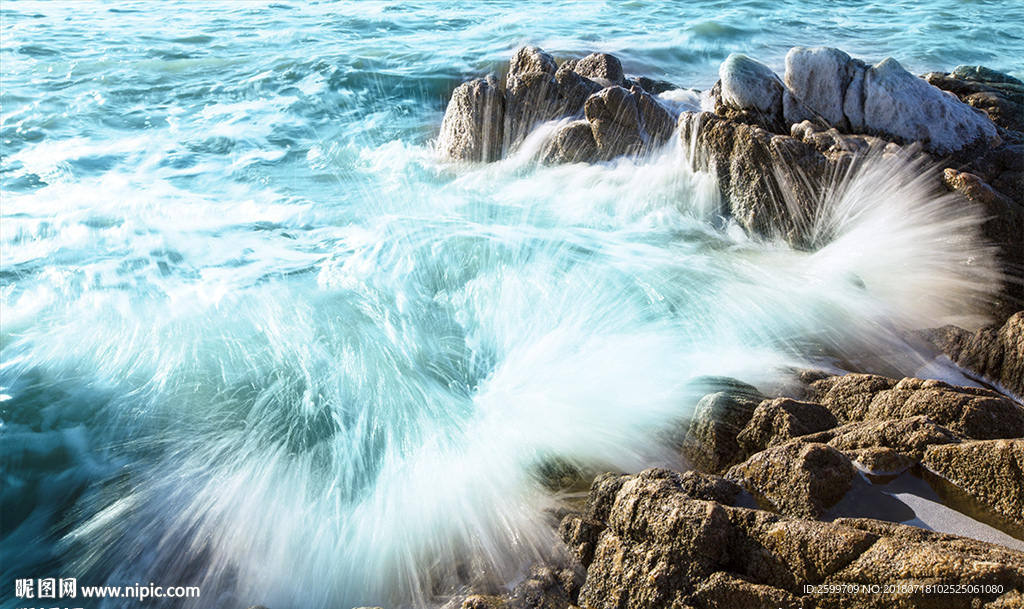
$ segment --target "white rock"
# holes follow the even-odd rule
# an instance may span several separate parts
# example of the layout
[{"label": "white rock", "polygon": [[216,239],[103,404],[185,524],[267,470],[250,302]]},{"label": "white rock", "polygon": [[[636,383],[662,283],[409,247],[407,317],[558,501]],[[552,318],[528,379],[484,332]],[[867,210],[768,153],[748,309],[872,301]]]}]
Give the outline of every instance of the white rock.
[{"label": "white rock", "polygon": [[722,101],[728,106],[739,109],[752,109],[771,114],[780,114],[782,107],[782,96],[784,87],[778,76],[766,65],[744,55],[735,53],[730,55],[720,67]]},{"label": "white rock", "polygon": [[890,58],[882,61],[867,71],[864,78],[863,114],[865,127],[870,130],[912,141],[920,141],[925,150],[940,154],[947,154],[981,143],[998,146],[1000,140],[995,126],[986,115],[907,72],[896,60]]},{"label": "white rock", "polygon": [[[789,51],[786,57],[785,85],[797,100],[826,120],[830,125],[841,128],[846,127],[844,104],[847,86],[852,79],[850,72],[863,64],[839,49],[829,48],[810,48],[796,47]],[[791,123],[796,123],[809,117],[800,112],[799,104],[787,104],[785,119]]]}]

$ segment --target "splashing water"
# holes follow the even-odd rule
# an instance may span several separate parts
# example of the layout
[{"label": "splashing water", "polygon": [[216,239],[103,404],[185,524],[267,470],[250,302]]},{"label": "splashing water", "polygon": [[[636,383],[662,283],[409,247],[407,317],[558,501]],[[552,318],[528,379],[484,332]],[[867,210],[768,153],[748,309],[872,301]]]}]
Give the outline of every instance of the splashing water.
[{"label": "splashing water", "polygon": [[[691,172],[678,141],[649,158],[595,165],[539,166],[525,154],[485,166],[438,162],[431,148],[445,97],[465,73],[487,71],[533,26],[475,13],[443,24],[426,8],[412,16],[378,5],[294,9],[319,26],[283,28],[285,7],[232,8],[233,23],[210,9],[196,10],[182,29],[209,32],[209,40],[173,30],[165,43],[131,40],[108,56],[47,54],[47,36],[30,36],[31,4],[9,12],[4,67],[30,76],[5,79],[2,310],[3,595],[14,577],[78,577],[80,585],[194,585],[203,589],[196,607],[329,607],[432,604],[468,582],[514,582],[524,564],[554,547],[549,511],[566,498],[547,489],[550,464],[567,463],[585,472],[638,469],[674,459],[665,437],[700,397],[694,381],[709,375],[731,376],[769,389],[811,359],[880,355],[908,373],[919,364],[898,338],[900,331],[952,322],[967,326],[998,283],[990,249],[975,236],[980,215],[958,198],[933,192],[934,176],[911,160],[870,155],[826,192],[811,230],[819,237],[812,252],[749,237],[721,217],[714,180]],[[763,37],[720,15],[694,14],[679,40],[603,46],[546,29],[535,41],[551,51],[621,51],[628,68],[646,53],[680,75],[711,66]],[[470,31],[464,57],[434,57],[429,29]],[[195,50],[225,44],[286,49],[252,63]],[[95,32],[104,17],[82,9],[81,21]],[[297,43],[311,45],[313,60],[293,59]],[[665,45],[698,50],[682,58],[666,55]],[[786,50],[776,41],[760,44],[778,60]],[[56,92],[36,103],[32,86]],[[636,10],[623,3],[604,6],[604,12]],[[415,63],[424,73],[416,79],[401,67]]]}]

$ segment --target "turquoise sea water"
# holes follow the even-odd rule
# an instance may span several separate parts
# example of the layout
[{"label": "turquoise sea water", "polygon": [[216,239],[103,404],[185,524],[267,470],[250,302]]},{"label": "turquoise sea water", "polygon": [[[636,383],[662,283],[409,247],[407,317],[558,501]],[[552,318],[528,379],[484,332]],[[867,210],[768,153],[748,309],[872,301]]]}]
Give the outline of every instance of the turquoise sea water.
[{"label": "turquoise sea water", "polygon": [[713,183],[689,170],[675,142],[655,157],[591,166],[540,167],[525,155],[484,167],[438,160],[432,148],[450,92],[465,79],[503,70],[514,48],[535,43],[562,60],[601,50],[620,57],[626,71],[705,91],[730,52],[745,52],[781,73],[790,46],[836,46],[872,63],[892,55],[914,74],[977,63],[1024,78],[1024,5],[1014,2],[490,2],[4,2],[0,7],[0,350],[0,455],[2,459],[0,595],[3,608],[23,606],[13,595],[16,578],[77,577],[80,585],[193,585],[204,591],[195,607],[339,607],[439,602],[475,577],[513,583],[521,567],[552,544],[546,509],[560,504],[537,474],[554,461],[624,471],[673,462],[673,451],[656,440],[693,406],[692,378],[729,374],[768,389],[783,381],[785,367],[883,346],[906,374],[919,364],[889,341],[895,330],[964,320],[972,299],[992,291],[985,246],[969,237],[976,217],[949,201],[931,198],[908,172],[878,169],[835,196],[839,236],[813,254],[750,238],[718,216]]}]

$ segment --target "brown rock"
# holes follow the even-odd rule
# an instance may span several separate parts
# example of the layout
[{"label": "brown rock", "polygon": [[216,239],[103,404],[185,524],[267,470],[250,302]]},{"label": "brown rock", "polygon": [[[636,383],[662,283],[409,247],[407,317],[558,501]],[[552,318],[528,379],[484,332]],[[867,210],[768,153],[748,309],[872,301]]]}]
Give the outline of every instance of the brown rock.
[{"label": "brown rock", "polygon": [[501,157],[504,115],[504,99],[496,80],[491,76],[470,81],[459,86],[453,93],[443,120],[438,141],[438,150],[444,155],[453,159],[465,161],[487,162],[496,160]]},{"label": "brown rock", "polygon": [[852,486],[855,470],[848,457],[829,445],[796,441],[757,453],[744,462],[731,468],[725,476],[741,484],[751,492],[764,498],[783,514],[803,517],[818,518],[839,501]]},{"label": "brown rock", "polygon": [[554,164],[585,162],[593,162],[599,159],[600,151],[594,138],[590,123],[585,120],[578,120],[569,123],[557,131],[555,136],[549,144],[542,156],[544,162]]},{"label": "brown rock", "polygon": [[657,149],[669,141],[675,129],[675,117],[650,94],[646,92],[641,88],[634,85],[631,90],[636,100],[644,133],[644,150]]},{"label": "brown rock", "polygon": [[931,445],[956,443],[960,441],[951,431],[937,424],[926,416],[918,416],[905,419],[882,421],[853,422],[830,431],[831,438],[827,440],[817,435],[806,439],[811,440],[826,441],[829,445],[846,452],[872,448],[886,448],[893,449],[918,460],[922,458],[926,449]]},{"label": "brown rock", "polygon": [[706,474],[694,471],[688,471],[681,476],[681,485],[686,494],[691,498],[709,501],[714,501],[726,505],[731,505],[737,495],[742,489],[738,484],[721,476]]},{"label": "brown rock", "polygon": [[1024,311],[1012,315],[1001,328],[991,327],[983,328],[974,333],[952,326],[947,326],[928,332],[925,337],[957,364],[999,383],[1008,390],[1020,396],[1024,396]]},{"label": "brown rock", "polygon": [[1024,524],[1024,439],[1011,440],[995,440],[930,447],[924,456],[925,465],[970,495],[1018,524]]},{"label": "brown rock", "polygon": [[737,442],[749,455],[773,446],[781,445],[794,438],[830,429],[838,424],[836,417],[826,408],[818,404],[796,401],[786,397],[763,401],[755,410],[750,421],[737,437]]},{"label": "brown rock", "polygon": [[601,53],[593,53],[581,59],[567,62],[564,65],[578,74],[589,79],[604,81],[604,86],[624,86],[626,82],[621,63],[617,58],[609,54]]},{"label": "brown rock", "polygon": [[865,448],[841,451],[849,458],[874,474],[880,475],[885,474],[896,474],[904,471],[914,466],[918,461],[914,458],[890,448],[884,447],[870,447]]},{"label": "brown rock", "polygon": [[679,119],[680,138],[689,149],[690,162],[697,170],[711,172],[717,179],[724,199],[728,204],[730,213],[746,231],[762,236],[779,237],[798,247],[811,247],[813,237],[808,230],[818,212],[818,190],[825,177],[833,171],[828,160],[814,148],[791,137],[773,134],[759,127],[731,122],[713,114],[684,112]]},{"label": "brown rock", "polygon": [[874,375],[851,374],[818,380],[812,383],[809,391],[810,399],[818,401],[830,409],[840,421],[880,420],[901,419],[922,415],[962,437],[977,439],[993,439],[1024,436],[1024,409],[998,393],[986,389],[953,386],[940,381],[906,378],[898,382]]},{"label": "brown rock", "polygon": [[689,606],[699,609],[802,609],[811,607],[804,600],[783,590],[755,583],[728,573],[720,572],[714,574],[697,589],[695,593],[686,599]]}]

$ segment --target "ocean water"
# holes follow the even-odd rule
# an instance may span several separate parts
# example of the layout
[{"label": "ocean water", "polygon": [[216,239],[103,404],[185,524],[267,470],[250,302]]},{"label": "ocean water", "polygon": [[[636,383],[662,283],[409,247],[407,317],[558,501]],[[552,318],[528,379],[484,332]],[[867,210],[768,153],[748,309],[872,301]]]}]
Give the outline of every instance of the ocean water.
[{"label": "ocean water", "polygon": [[[541,3],[319,2],[7,2],[0,5],[0,355],[0,528],[0,604],[18,608],[14,580],[75,577],[80,586],[200,586],[203,598],[152,606],[311,608],[432,605],[473,582],[514,583],[528,562],[552,548],[551,511],[574,496],[552,487],[545,473],[568,464],[587,472],[679,464],[668,438],[699,397],[702,376],[732,376],[768,389],[782,385],[793,367],[853,360],[869,351],[907,375],[924,363],[898,339],[899,331],[948,323],[978,324],[975,305],[996,289],[990,248],[975,236],[979,215],[953,198],[936,196],[916,165],[871,160],[826,196],[831,237],[809,253],[747,235],[719,215],[712,179],[690,171],[678,141],[653,156],[598,165],[540,166],[525,153],[487,166],[440,160],[432,148],[450,92],[465,79],[503,70],[514,48],[535,43],[562,60],[601,50],[620,57],[627,72],[706,91],[729,53],[744,52],[781,72],[790,46],[836,46],[871,63],[892,55],[915,74],[975,63],[1024,78],[1024,5],[1014,2],[545,2]],[[139,601],[109,599],[88,607],[134,607]]]}]

